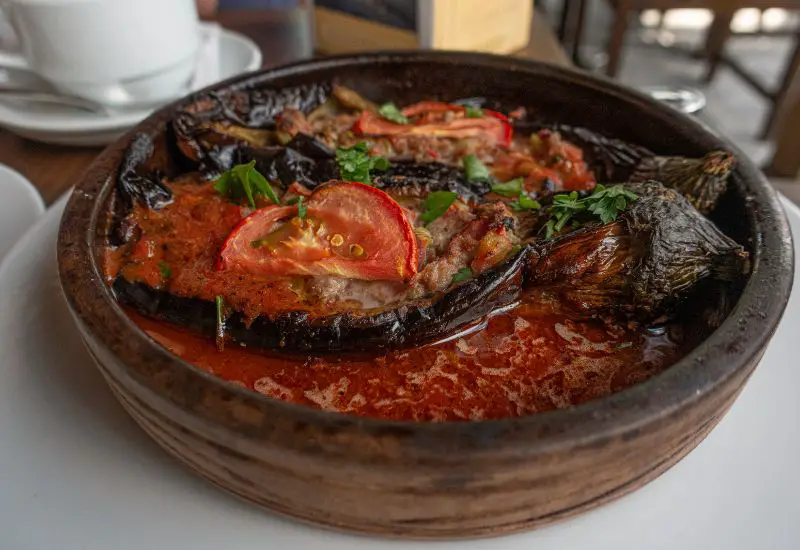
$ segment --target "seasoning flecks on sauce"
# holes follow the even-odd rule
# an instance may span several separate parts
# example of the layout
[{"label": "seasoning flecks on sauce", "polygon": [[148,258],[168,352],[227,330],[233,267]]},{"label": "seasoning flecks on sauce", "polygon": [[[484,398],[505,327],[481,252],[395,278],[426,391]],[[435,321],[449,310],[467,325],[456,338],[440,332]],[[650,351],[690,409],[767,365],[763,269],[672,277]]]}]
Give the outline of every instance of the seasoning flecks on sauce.
[{"label": "seasoning flecks on sauce", "polygon": [[197,367],[274,398],[335,412],[388,419],[421,421],[474,420],[521,416],[582,403],[645,380],[673,363],[681,354],[680,346],[664,335],[654,336],[640,330],[594,320],[576,321],[553,309],[553,301],[537,292],[514,311],[492,318],[485,329],[447,342],[414,349],[392,352],[376,358],[360,359],[318,357],[301,359],[263,355],[232,344],[220,353],[212,342],[179,328],[131,314],[135,321],[157,342]]}]

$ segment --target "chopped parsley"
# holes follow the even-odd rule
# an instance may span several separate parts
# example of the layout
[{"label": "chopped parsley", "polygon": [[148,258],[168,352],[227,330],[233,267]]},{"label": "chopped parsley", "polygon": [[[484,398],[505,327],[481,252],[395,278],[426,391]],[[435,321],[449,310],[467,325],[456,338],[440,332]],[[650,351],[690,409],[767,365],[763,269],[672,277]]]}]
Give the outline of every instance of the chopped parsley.
[{"label": "chopped parsley", "polygon": [[520,195],[522,188],[523,178],[516,178],[504,183],[496,183],[491,185],[491,191],[501,195],[511,197]]},{"label": "chopped parsley", "polygon": [[588,205],[588,211],[600,218],[601,222],[605,224],[615,220],[619,214],[627,209],[629,201],[634,201],[638,198],[636,194],[626,189],[621,185],[617,185],[610,187],[606,187],[602,185],[597,185],[593,193],[585,199]]},{"label": "chopped parsley", "polygon": [[304,196],[299,196],[291,199],[286,203],[289,205],[297,205],[298,209],[297,216],[302,219],[306,218],[307,212],[307,207],[304,202]]},{"label": "chopped parsley", "polygon": [[491,181],[491,174],[488,168],[473,154],[469,154],[464,157],[463,164],[464,169],[467,180],[471,182],[476,181]]},{"label": "chopped parsley", "polygon": [[451,284],[452,285],[462,282],[472,277],[473,273],[471,269],[467,267],[463,267],[454,275],[452,279]]},{"label": "chopped parsley", "polygon": [[280,200],[265,177],[255,168],[255,159],[246,164],[240,164],[223,173],[212,185],[221,194],[233,200],[240,200],[245,197],[252,208],[256,208],[255,197],[259,195],[266,197],[275,204],[280,204]]},{"label": "chopped parsley", "polygon": [[484,116],[483,110],[478,107],[472,106],[466,106],[465,111],[465,116],[468,118],[479,118]]},{"label": "chopped parsley", "polygon": [[533,199],[524,192],[520,192],[517,201],[514,201],[508,204],[514,211],[536,210],[541,208],[541,204],[537,200]]},{"label": "chopped parsley", "polygon": [[360,142],[354,146],[349,148],[338,148],[336,151],[336,159],[342,180],[356,182],[372,185],[370,174],[373,170],[386,171],[389,167],[389,162],[386,158],[370,155],[368,145],[364,142]]},{"label": "chopped parsley", "polygon": [[384,118],[390,121],[400,124],[409,124],[410,122],[409,118],[402,114],[401,110],[393,103],[389,102],[380,106],[378,113]]},{"label": "chopped parsley", "polygon": [[629,342],[623,342],[618,344],[616,347],[621,350],[621,349],[625,349],[629,348],[633,346],[633,342],[627,341]]},{"label": "chopped parsley", "polygon": [[222,351],[224,347],[225,327],[225,312],[224,310],[225,306],[224,299],[220,294],[215,297],[216,313],[216,344],[219,351]]},{"label": "chopped parsley", "polygon": [[567,223],[571,222],[578,213],[587,212],[599,218],[601,222],[605,224],[616,220],[619,214],[627,209],[629,202],[634,201],[639,197],[619,184],[608,188],[598,183],[591,195],[580,199],[576,190],[568,194],[555,195],[550,211],[550,218],[545,226],[546,234],[548,238],[563,230]]},{"label": "chopped parsley", "polygon": [[457,193],[450,191],[435,191],[428,194],[423,204],[424,210],[420,217],[425,224],[429,223],[443,215],[455,201],[457,198]]},{"label": "chopped parsley", "polygon": [[523,178],[516,178],[504,183],[496,183],[491,185],[491,191],[498,194],[509,197],[517,197],[517,200],[509,203],[509,206],[516,211],[521,211],[537,209],[541,208],[541,204],[536,200],[527,195],[523,188]]},{"label": "chopped parsley", "polygon": [[170,266],[164,261],[159,261],[157,265],[162,277],[162,278],[166,279],[171,277],[172,273]]}]

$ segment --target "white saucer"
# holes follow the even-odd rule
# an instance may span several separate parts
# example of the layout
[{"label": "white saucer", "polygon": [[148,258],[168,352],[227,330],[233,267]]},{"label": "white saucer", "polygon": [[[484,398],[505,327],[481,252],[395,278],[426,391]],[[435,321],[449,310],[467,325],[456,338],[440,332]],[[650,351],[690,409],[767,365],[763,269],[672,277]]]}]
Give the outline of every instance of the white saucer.
[{"label": "white saucer", "polygon": [[[30,103],[0,103],[0,126],[29,139],[60,145],[85,146],[94,146],[105,145],[113,141],[148,115],[154,109],[119,111],[109,116],[100,115],[74,109]],[[218,52],[210,62],[219,62],[215,81],[223,80],[241,73],[253,71],[260,67],[262,58],[259,47],[245,36],[222,28],[219,33]],[[212,25],[201,23],[201,32],[210,29]],[[214,82],[208,81],[194,87],[201,88]]]},{"label": "white saucer", "polygon": [[[582,516],[537,531],[492,539],[435,543],[381,540],[325,531],[270,514],[234,498],[195,477],[153,444],[116,403],[84,348],[59,290],[54,250],[60,214],[65,202],[61,199],[11,253],[0,274],[0,548],[35,550],[133,549],[190,548],[194,550],[247,549],[360,550],[567,550],[588,548],[622,550],[797,550],[800,546],[800,433],[795,424],[800,418],[800,370],[797,363],[800,316],[800,269],[795,276],[795,290],[782,322],[761,364],[728,415],[696,450],[654,482],[617,501]],[[795,236],[800,234],[800,210],[786,202]]]},{"label": "white saucer", "polygon": [[40,194],[26,178],[6,165],[0,164],[0,262],[16,243],[38,219],[45,210],[45,206]]}]

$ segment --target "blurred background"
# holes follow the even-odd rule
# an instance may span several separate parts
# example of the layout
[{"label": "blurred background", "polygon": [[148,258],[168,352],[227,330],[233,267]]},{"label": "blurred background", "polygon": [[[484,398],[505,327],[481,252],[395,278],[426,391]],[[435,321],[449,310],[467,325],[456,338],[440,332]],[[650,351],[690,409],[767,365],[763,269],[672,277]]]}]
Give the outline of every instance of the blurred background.
[{"label": "blurred background", "polygon": [[[140,0],[124,4],[113,0],[44,0],[34,3],[24,0],[4,0],[0,36],[0,160],[31,180],[48,204],[65,191],[104,147],[164,103],[239,73],[324,55],[383,49],[429,48],[482,51],[521,57],[605,75],[672,104],[732,140],[742,151],[762,167],[776,187],[800,203],[800,185],[795,184],[800,166],[800,17],[800,0],[183,0]],[[107,61],[110,70],[125,66],[135,72],[122,41],[129,34],[139,53],[150,53],[149,63],[157,63],[183,40],[174,37],[177,27],[200,36],[193,55],[174,76],[189,70],[190,78],[175,76],[172,89],[151,75],[167,74],[163,68],[129,78],[126,90],[107,83],[68,82],[82,62],[91,81],[108,77],[92,69]],[[131,34],[118,22],[138,17],[150,22]],[[41,18],[53,16],[51,33],[36,37],[37,29],[44,28]],[[154,41],[166,34],[173,41],[154,46]],[[34,59],[51,42],[60,46]],[[87,56],[100,49],[104,55],[88,61]],[[88,39],[107,32],[106,42]],[[74,26],[66,25],[65,14],[74,16]],[[145,29],[151,32],[151,39],[140,38]]]},{"label": "blurred background", "polygon": [[[800,121],[800,62],[800,51],[797,47],[800,2],[789,0],[752,0],[748,2],[725,0],[535,0],[533,17],[544,20],[573,67],[606,75],[628,85],[647,91],[677,95],[689,111],[732,141],[774,177],[793,180],[800,167],[800,132],[794,131]],[[428,1],[402,0],[316,0],[316,8],[336,10],[396,28],[414,30]],[[225,14],[243,9],[266,9],[298,3],[284,0],[200,0],[205,16],[225,18]],[[364,44],[364,50],[394,45],[388,40]],[[452,11],[436,15],[450,19],[456,15]],[[800,194],[790,187],[787,191],[800,200]]]}]

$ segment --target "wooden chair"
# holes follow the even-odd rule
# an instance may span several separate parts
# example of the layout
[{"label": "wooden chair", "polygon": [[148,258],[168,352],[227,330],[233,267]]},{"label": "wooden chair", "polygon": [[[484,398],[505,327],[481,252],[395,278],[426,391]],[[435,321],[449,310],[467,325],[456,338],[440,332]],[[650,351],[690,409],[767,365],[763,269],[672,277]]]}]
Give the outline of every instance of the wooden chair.
[{"label": "wooden chair", "polygon": [[[731,6],[739,6],[738,0],[607,0],[614,13],[607,49],[608,62],[606,68],[606,75],[613,77],[617,75],[620,65],[623,46],[629,23],[630,16],[646,10],[657,10],[663,12],[671,9],[692,8],[700,8],[712,10],[715,14],[715,20],[709,31],[706,47],[701,52],[685,52],[694,57],[702,57],[718,42],[724,43],[735,9]],[[570,48],[575,62],[580,66],[580,42],[582,38],[586,7],[585,0],[565,0],[559,35],[566,47]]]},{"label": "wooden chair", "polygon": [[[730,29],[730,23],[736,9],[747,7],[757,8],[763,10],[770,8],[780,8],[792,11],[800,9],[800,0],[745,0],[730,3],[735,9],[729,8],[720,18],[713,40],[707,42],[708,64],[705,77],[705,83],[711,83],[719,67],[724,66],[731,70],[760,95],[770,103],[769,112],[758,137],[765,140],[775,133],[779,113],[784,103],[792,100],[792,96],[800,95],[800,31],[794,31],[795,46],[786,63],[778,87],[771,89],[752,74],[733,56],[725,51],[725,45],[730,38],[735,38]],[[755,35],[770,35],[771,33],[760,30]]]}]

